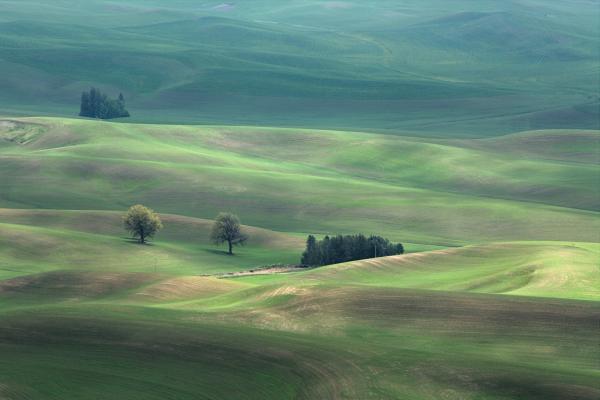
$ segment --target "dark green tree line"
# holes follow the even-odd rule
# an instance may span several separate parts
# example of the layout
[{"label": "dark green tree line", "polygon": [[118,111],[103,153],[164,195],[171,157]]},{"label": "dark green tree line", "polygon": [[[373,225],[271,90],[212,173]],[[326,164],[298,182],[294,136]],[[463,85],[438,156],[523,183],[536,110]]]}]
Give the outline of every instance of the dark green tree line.
[{"label": "dark green tree line", "polygon": [[98,89],[92,87],[89,92],[83,92],[81,96],[80,116],[92,118],[107,119],[126,117],[130,116],[129,112],[125,109],[125,100],[122,92],[117,99],[110,99]]},{"label": "dark green tree line", "polygon": [[362,234],[356,235],[340,235],[331,237],[327,236],[321,240],[317,241],[315,237],[311,235],[307,237],[306,248],[302,256],[301,264],[311,266],[318,266],[345,262],[364,259],[395,255],[404,253],[404,249],[401,243],[391,243],[389,240],[379,236],[373,236],[367,237]]}]

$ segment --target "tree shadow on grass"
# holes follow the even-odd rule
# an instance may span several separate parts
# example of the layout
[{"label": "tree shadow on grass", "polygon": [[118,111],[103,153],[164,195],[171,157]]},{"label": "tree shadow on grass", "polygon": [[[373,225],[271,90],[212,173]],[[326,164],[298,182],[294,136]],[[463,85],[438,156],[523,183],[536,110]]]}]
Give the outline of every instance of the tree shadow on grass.
[{"label": "tree shadow on grass", "polygon": [[147,241],[144,243],[140,243],[139,239],[128,237],[122,237],[122,239],[126,242],[131,243],[129,244],[134,244],[146,246],[153,246],[155,245],[151,242]]},{"label": "tree shadow on grass", "polygon": [[237,254],[230,254],[225,250],[209,249],[205,249],[206,252],[218,255],[236,256],[235,255]]}]

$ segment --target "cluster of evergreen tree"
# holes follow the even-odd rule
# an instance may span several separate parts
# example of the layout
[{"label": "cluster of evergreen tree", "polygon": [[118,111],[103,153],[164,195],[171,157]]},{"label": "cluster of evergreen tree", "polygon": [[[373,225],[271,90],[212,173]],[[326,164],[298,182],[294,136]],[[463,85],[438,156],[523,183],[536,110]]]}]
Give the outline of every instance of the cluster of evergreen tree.
[{"label": "cluster of evergreen tree", "polygon": [[122,92],[117,99],[110,99],[98,89],[92,87],[89,92],[83,92],[81,98],[81,106],[79,115],[84,117],[106,119],[125,117],[131,116],[125,108],[125,102]]},{"label": "cluster of evergreen tree", "polygon": [[324,239],[317,241],[313,235],[308,236],[306,244],[306,249],[303,253],[301,263],[308,266],[320,266],[356,260],[402,254],[404,253],[403,245],[399,243],[395,244],[384,238],[379,236],[373,236],[367,237],[361,234],[341,236],[340,235],[332,237],[326,236]]}]

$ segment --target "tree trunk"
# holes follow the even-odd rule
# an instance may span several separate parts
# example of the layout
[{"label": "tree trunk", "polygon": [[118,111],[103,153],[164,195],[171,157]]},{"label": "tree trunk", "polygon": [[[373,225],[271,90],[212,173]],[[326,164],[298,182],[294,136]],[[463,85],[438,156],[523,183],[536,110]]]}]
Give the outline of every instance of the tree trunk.
[{"label": "tree trunk", "polygon": [[145,238],[143,229],[141,230],[140,231],[140,244],[144,244],[145,242]]},{"label": "tree trunk", "polygon": [[229,255],[233,255],[232,248],[232,243],[230,239],[228,242],[228,249],[229,247],[228,253]]}]

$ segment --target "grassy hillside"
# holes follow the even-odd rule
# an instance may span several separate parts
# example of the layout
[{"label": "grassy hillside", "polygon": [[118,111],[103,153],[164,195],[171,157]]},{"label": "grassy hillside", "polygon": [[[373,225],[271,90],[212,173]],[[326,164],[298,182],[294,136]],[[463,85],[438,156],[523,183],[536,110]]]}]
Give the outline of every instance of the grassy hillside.
[{"label": "grassy hillside", "polygon": [[[70,271],[4,280],[0,285],[0,312],[3,322],[0,330],[2,394],[9,399],[74,397],[86,399],[109,394],[122,398],[277,398],[388,398],[435,399],[445,396],[472,399],[595,399],[600,391],[595,363],[599,355],[594,334],[600,311],[597,302],[503,296],[371,286],[372,278],[382,272],[377,268],[370,274],[355,275],[348,281],[306,279],[301,275],[286,276],[285,282],[257,282],[252,279],[171,278],[162,274]],[[497,259],[490,255],[484,262],[493,264]]]},{"label": "grassy hillside", "polygon": [[[401,292],[397,298],[387,291],[384,298],[365,295],[355,298],[354,307],[345,301],[339,304],[342,318],[355,320],[357,324],[338,331],[338,335],[277,331],[237,323],[233,320],[215,322],[196,313],[160,311],[121,307],[117,309],[99,306],[62,307],[3,316],[1,334],[3,357],[0,366],[3,378],[3,396],[10,398],[63,398],[73,396],[84,400],[106,395],[124,398],[189,399],[206,398],[275,399],[312,398],[386,398],[433,399],[441,397],[503,399],[519,398],[540,399],[592,399],[598,396],[597,375],[593,369],[598,350],[589,334],[599,310],[586,303],[540,303],[534,300],[507,302],[491,298],[453,298],[463,307],[445,316],[440,304],[457,306],[442,295],[412,297]],[[418,311],[391,309],[388,304],[395,299],[421,303]],[[472,321],[466,334],[452,333],[452,324]],[[485,313],[488,317],[476,322],[468,316]],[[507,320],[506,313],[511,313],[515,316]]]},{"label": "grassy hillside", "polygon": [[507,242],[415,253],[408,255],[358,261],[321,268],[293,276],[277,275],[246,278],[240,279],[252,283],[284,283],[301,281],[307,284],[335,282],[335,284],[364,285],[379,287],[393,287],[465,292],[506,294],[510,295],[600,300],[600,291],[597,284],[600,280],[600,270],[598,266],[600,248],[597,243],[527,242]]},{"label": "grassy hillside", "polygon": [[[476,400],[595,400],[600,399],[599,334],[600,309],[600,33],[598,0],[518,1],[477,0],[259,0],[230,2],[185,0],[0,1],[0,400],[194,399],[289,400],[337,399]],[[358,234],[376,234],[404,244],[407,254],[276,273],[257,267],[298,264],[308,235]],[[123,92],[132,118],[110,122],[77,118],[81,92],[95,86],[112,98]],[[133,204],[145,204],[160,213],[165,228],[146,245],[140,245],[124,232],[121,215]],[[238,214],[250,239],[231,256],[209,240],[213,217],[224,210]]]},{"label": "grassy hillside", "polygon": [[[18,271],[20,276],[0,275],[0,334],[2,395],[9,399],[95,398],[108,395],[120,398],[239,398],[243,399],[386,398],[438,399],[442,396],[471,399],[595,399],[600,391],[595,365],[599,356],[594,333],[600,313],[598,286],[598,245],[579,243],[503,243],[429,252],[329,267],[297,274],[231,279],[198,276],[199,272],[223,271],[288,253],[298,242],[284,240],[281,234],[253,231],[256,241],[233,258],[221,254],[208,255],[204,245],[186,241],[191,232],[202,232],[203,221],[166,215],[169,228],[152,246],[138,246],[121,237],[112,223],[118,218],[112,213],[2,210],[2,241],[2,263]],[[159,269],[152,268],[151,260],[160,258]],[[45,239],[47,248],[35,241]]]},{"label": "grassy hillside", "polygon": [[244,227],[250,238],[247,246],[237,249],[234,257],[225,256],[225,249],[214,246],[208,238],[213,221],[177,216],[163,215],[165,229],[160,232],[160,240],[149,246],[136,246],[127,236],[122,227],[121,217],[123,213],[110,212],[66,211],[36,211],[0,209],[0,279],[32,274],[45,271],[72,269],[91,271],[142,272],[177,275],[194,275],[241,270],[277,263],[288,264],[297,263],[303,246],[303,239],[297,237],[251,227]]},{"label": "grassy hillside", "polygon": [[94,84],[114,96],[123,91],[135,121],[152,122],[260,125],[413,132],[418,135],[453,136],[486,136],[533,129],[564,128],[598,129],[598,9],[594,2],[572,0],[546,3],[530,0],[515,2],[482,1],[478,2],[433,0],[396,2],[384,0],[331,2],[306,0],[279,2],[268,0],[239,3],[172,1],[106,3],[102,1],[55,1],[51,3],[27,0],[5,3],[0,21],[0,112],[15,115],[77,115],[80,92]]},{"label": "grassy hillside", "polygon": [[[79,209],[84,210],[123,210],[133,203],[144,203],[161,212],[211,219],[219,211],[227,209],[237,212],[245,223],[277,231],[323,233],[377,232],[405,242],[445,246],[477,242],[505,240],[556,240],[593,241],[598,231],[598,213],[597,158],[591,153],[576,162],[546,158],[543,152],[554,151],[563,143],[567,155],[571,145],[567,135],[548,143],[548,147],[536,146],[539,157],[523,158],[520,152],[511,153],[491,142],[481,141],[474,146],[457,140],[440,142],[357,133],[271,129],[132,125],[61,119],[4,120],[0,153],[3,172],[0,206],[9,208]],[[582,146],[590,151],[599,141],[597,132],[583,132]]]},{"label": "grassy hillside", "polygon": [[[596,399],[600,393],[596,331],[600,315],[598,227],[598,131],[573,130],[531,131],[489,139],[432,139],[333,131],[272,128],[119,124],[59,118],[3,118],[0,127],[0,399],[94,399],[101,397],[136,399],[441,399]],[[408,255],[329,266],[299,273],[219,279],[215,274],[298,260],[306,233],[356,233],[379,233],[406,244]],[[250,235],[250,242],[231,257],[207,241],[211,218],[221,209],[238,212]],[[144,203],[161,213],[166,227],[147,247],[133,243],[122,231],[120,217],[132,203]]]}]

